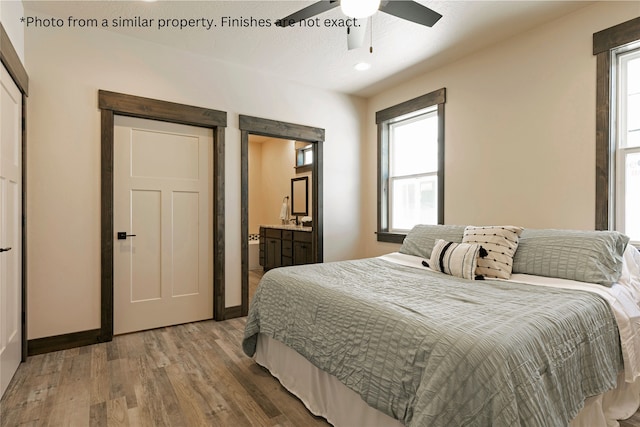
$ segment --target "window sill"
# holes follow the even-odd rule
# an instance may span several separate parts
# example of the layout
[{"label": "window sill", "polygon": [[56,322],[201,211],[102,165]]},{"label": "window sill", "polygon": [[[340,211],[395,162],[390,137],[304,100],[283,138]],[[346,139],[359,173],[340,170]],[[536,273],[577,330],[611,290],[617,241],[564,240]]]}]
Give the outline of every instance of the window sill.
[{"label": "window sill", "polygon": [[399,244],[403,243],[404,240],[406,236],[406,234],[386,232],[387,231],[379,231],[375,234],[377,234],[377,241],[382,242],[395,243],[399,243]]}]

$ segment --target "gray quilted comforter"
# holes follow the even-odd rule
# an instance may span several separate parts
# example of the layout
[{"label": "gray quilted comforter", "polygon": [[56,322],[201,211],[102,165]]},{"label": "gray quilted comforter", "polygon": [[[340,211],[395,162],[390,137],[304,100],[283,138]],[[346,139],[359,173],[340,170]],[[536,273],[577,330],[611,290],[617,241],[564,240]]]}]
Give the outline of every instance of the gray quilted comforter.
[{"label": "gray quilted comforter", "polygon": [[584,399],[614,387],[622,362],[617,326],[608,304],[596,294],[498,281],[469,281],[429,271],[399,265],[377,258],[274,269],[265,274],[251,305],[242,346],[248,356],[254,355],[258,333],[266,334],[294,349],[316,366],[336,377],[371,406],[411,426],[566,426],[582,407]]}]

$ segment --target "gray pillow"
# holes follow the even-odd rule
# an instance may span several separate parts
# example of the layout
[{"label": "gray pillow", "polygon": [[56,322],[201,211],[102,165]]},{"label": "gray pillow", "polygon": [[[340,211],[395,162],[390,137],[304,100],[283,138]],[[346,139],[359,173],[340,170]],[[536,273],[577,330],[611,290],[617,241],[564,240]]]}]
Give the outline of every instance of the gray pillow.
[{"label": "gray pillow", "polygon": [[412,255],[429,259],[434,246],[437,239],[441,239],[448,242],[461,243],[464,234],[465,226],[451,225],[432,225],[420,224],[415,226],[407,235],[404,240],[399,252],[405,254]]},{"label": "gray pillow", "polygon": [[513,273],[521,273],[566,279],[599,284],[610,286],[619,279],[622,271],[623,253],[630,238],[616,231],[592,231],[544,229],[540,230],[530,229],[525,229],[520,236],[519,245],[513,259]]}]

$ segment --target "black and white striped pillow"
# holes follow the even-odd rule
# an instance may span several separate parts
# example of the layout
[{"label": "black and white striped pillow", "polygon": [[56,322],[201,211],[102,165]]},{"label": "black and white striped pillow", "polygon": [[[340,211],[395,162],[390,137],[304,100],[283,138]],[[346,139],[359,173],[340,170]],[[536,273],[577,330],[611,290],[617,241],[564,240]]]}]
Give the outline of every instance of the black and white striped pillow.
[{"label": "black and white striped pillow", "polygon": [[428,265],[431,269],[455,276],[471,280],[475,279],[476,274],[477,261],[481,248],[479,244],[460,243],[448,242],[438,238],[435,242]]}]

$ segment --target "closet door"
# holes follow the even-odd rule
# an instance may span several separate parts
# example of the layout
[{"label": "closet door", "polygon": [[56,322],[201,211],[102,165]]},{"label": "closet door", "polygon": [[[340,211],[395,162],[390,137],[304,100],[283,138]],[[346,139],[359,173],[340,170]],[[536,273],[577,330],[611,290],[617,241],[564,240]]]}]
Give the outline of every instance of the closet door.
[{"label": "closet door", "polygon": [[0,396],[3,395],[21,360],[22,350],[21,311],[22,299],[22,229],[21,225],[22,211],[21,199],[22,191],[22,130],[21,126],[22,110],[22,95],[18,88],[4,66],[0,65]]}]

